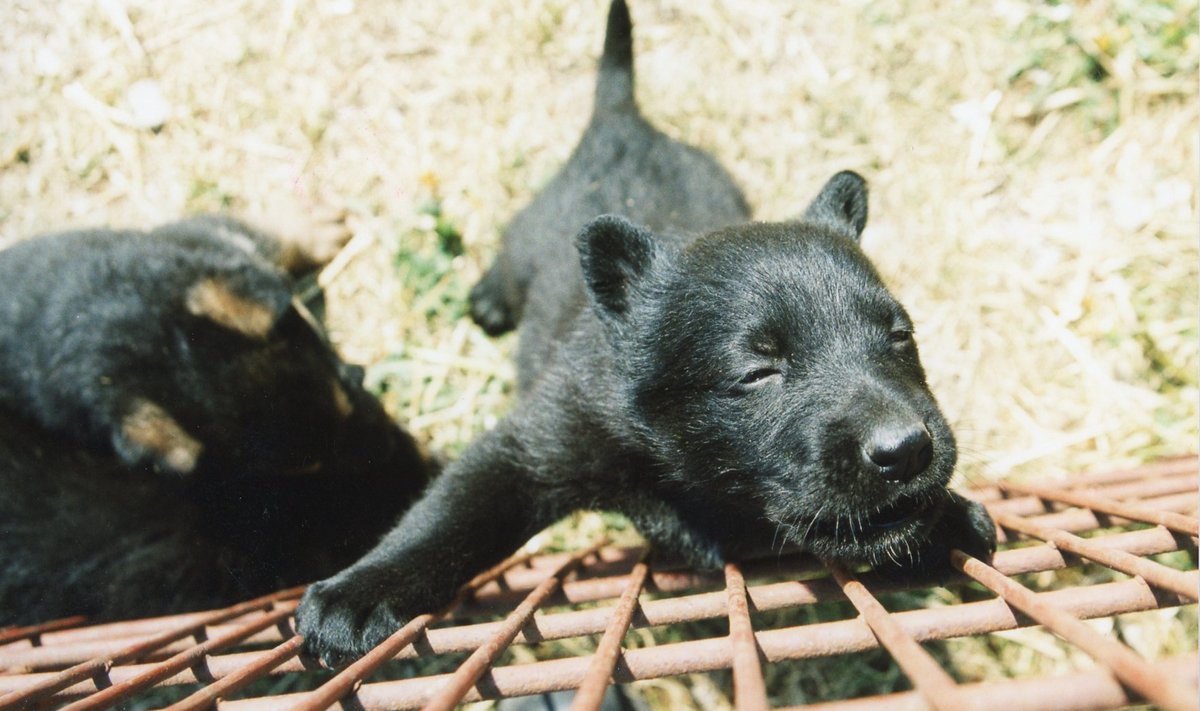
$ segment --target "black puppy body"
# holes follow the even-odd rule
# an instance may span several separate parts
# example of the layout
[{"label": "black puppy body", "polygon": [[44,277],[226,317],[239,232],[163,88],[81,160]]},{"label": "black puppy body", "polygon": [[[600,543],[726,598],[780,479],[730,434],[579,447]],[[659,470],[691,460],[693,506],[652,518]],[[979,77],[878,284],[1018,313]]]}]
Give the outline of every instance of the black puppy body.
[{"label": "black puppy body", "polygon": [[95,622],[215,608],[329,575],[351,563],[378,541],[420,489],[422,461],[407,461],[397,452],[366,469],[347,469],[331,464],[317,472],[293,476],[252,476],[218,484],[163,475],[150,465],[129,466],[112,454],[80,446],[18,417],[0,413],[0,560],[0,625],[35,623],[82,613]]},{"label": "black puppy body", "polygon": [[307,312],[293,298],[291,277],[279,267],[295,249],[236,221],[203,216],[148,232],[96,230],[40,237],[0,253],[0,478],[0,623],[29,622],[75,613],[110,619],[212,606],[330,574],[361,555],[395,520],[427,481],[427,462],[412,439],[361,386],[361,369],[341,362]]},{"label": "black puppy body", "polygon": [[985,555],[994,547],[994,529],[984,510],[945,489],[956,461],[955,441],[924,380],[908,316],[886,289],[856,243],[867,216],[865,183],[851,172],[834,176],[798,222],[747,225],[745,200],[725,172],[708,157],[666,138],[641,119],[629,93],[632,81],[628,15],[622,0],[615,0],[610,15],[595,116],[565,169],[509,227],[498,262],[472,294],[476,319],[493,332],[520,320],[520,400],[512,413],[470,447],[374,550],[350,568],[310,588],[298,612],[301,632],[312,650],[334,660],[365,651],[416,613],[437,609],[470,576],[509,553],[538,530],[578,508],[607,509],[624,512],[657,548],[708,568],[742,552],[792,542],[826,558],[869,562],[943,560],[948,544]]},{"label": "black puppy body", "polygon": [[369,414],[373,407],[293,301],[288,275],[267,261],[259,249],[269,238],[232,220],[212,217],[191,220],[148,233],[102,230],[74,232],[26,241],[0,253],[0,283],[7,285],[0,303],[0,404],[36,423],[95,446],[110,445],[127,463],[153,462],[161,469],[184,476],[201,467],[216,475],[239,471],[299,469],[315,464],[360,402]]}]

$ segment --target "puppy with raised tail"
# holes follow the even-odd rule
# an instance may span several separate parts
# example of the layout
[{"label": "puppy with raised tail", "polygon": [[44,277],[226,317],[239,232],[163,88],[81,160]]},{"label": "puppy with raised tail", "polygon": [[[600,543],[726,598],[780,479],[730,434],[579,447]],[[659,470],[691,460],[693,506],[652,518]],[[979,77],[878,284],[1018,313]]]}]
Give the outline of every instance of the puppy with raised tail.
[{"label": "puppy with raised tail", "polygon": [[725,171],[709,155],[665,137],[642,117],[634,100],[631,22],[623,0],[615,0],[610,10],[593,116],[570,160],[540,195],[511,221],[498,260],[471,294],[473,315],[492,334],[520,325],[519,400],[513,412],[469,447],[377,547],[348,569],[311,587],[298,610],[299,627],[310,650],[334,662],[363,653],[418,613],[436,610],[472,575],[501,559],[542,528],[576,509],[608,509],[626,514],[657,549],[708,569],[748,550],[767,549],[778,535],[820,556],[847,561],[944,561],[948,544],[983,555],[994,549],[994,527],[983,509],[946,489],[957,457],[954,438],[926,383],[908,314],[888,291],[857,244],[868,216],[864,180],[850,171],[833,175],[798,221],[750,224],[746,200]]}]

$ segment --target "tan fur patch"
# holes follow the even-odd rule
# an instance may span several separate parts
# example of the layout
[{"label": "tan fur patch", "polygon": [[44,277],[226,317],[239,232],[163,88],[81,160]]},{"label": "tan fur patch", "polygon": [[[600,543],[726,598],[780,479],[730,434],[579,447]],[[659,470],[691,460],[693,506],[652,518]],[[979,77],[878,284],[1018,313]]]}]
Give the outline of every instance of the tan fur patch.
[{"label": "tan fur patch", "polygon": [[340,383],[335,380],[333,383],[333,396],[335,407],[342,420],[349,418],[353,414],[354,408],[352,401]]},{"label": "tan fur patch", "polygon": [[274,324],[275,316],[271,308],[262,303],[239,296],[218,279],[208,278],[195,283],[188,291],[186,298],[186,308],[194,315],[208,319],[224,327],[238,332],[252,338],[265,339]]},{"label": "tan fur patch", "polygon": [[195,467],[203,447],[199,442],[187,434],[171,416],[155,403],[145,400],[139,400],[136,404],[134,410],[122,420],[122,431],[130,441],[155,454],[174,470],[183,474],[190,473]]}]

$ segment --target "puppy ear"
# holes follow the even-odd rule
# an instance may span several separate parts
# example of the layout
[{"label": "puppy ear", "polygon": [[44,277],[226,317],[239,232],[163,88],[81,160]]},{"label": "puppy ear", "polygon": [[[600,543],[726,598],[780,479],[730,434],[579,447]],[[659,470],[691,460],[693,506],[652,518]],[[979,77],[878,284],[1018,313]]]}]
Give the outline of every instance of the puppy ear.
[{"label": "puppy ear", "polygon": [[189,288],[185,296],[185,307],[192,315],[210,320],[218,325],[256,340],[266,340],[281,311],[272,304],[239,294],[226,280],[215,277],[207,277],[198,281]]},{"label": "puppy ear", "polygon": [[576,237],[585,284],[591,300],[600,316],[608,320],[619,320],[627,313],[633,296],[642,280],[648,275],[656,255],[656,239],[650,231],[616,215],[603,215],[589,222]]},{"label": "puppy ear", "polygon": [[845,233],[857,243],[866,225],[868,213],[868,193],[865,180],[854,171],[842,171],[833,176],[826,184],[804,213],[804,220],[819,223]]},{"label": "puppy ear", "polygon": [[134,398],[112,434],[114,448],[121,459],[131,465],[147,460],[152,461],[157,468],[180,475],[190,474],[195,468],[203,447],[197,440],[188,434],[176,420],[159,405],[143,398]]}]

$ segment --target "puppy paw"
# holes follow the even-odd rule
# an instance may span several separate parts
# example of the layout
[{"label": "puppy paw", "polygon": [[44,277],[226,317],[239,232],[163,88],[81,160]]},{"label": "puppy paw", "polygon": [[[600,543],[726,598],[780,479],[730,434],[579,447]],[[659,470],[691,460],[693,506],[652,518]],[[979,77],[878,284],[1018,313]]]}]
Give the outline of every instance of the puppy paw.
[{"label": "puppy paw", "polygon": [[351,238],[352,232],[346,222],[347,214],[345,209],[302,200],[297,195],[287,193],[273,197],[261,213],[252,217],[252,221],[269,229],[277,238],[281,247],[280,266],[292,274],[301,274],[321,267],[330,262]]},{"label": "puppy paw", "polygon": [[502,290],[494,283],[497,279],[495,267],[493,268],[472,288],[469,298],[472,318],[489,336],[497,336],[513,329],[516,325],[514,316],[503,296]]},{"label": "puppy paw", "polygon": [[405,581],[384,571],[351,568],[309,587],[296,611],[298,633],[304,638],[306,652],[332,666],[342,666],[361,656],[382,642],[419,613],[434,611],[407,598]]},{"label": "puppy paw", "polygon": [[931,581],[944,582],[954,577],[956,572],[950,561],[950,550],[958,549],[982,560],[989,560],[996,549],[997,542],[995,525],[983,505],[953,492],[948,492],[949,497],[944,507],[942,515],[927,536],[925,543],[912,553],[908,560],[898,564],[888,561],[875,567],[880,574],[890,579],[915,583]]},{"label": "puppy paw", "polygon": [[982,504],[951,492],[952,502],[944,517],[945,530],[948,536],[947,540],[951,546],[982,560],[990,560],[997,547],[996,525]]}]

